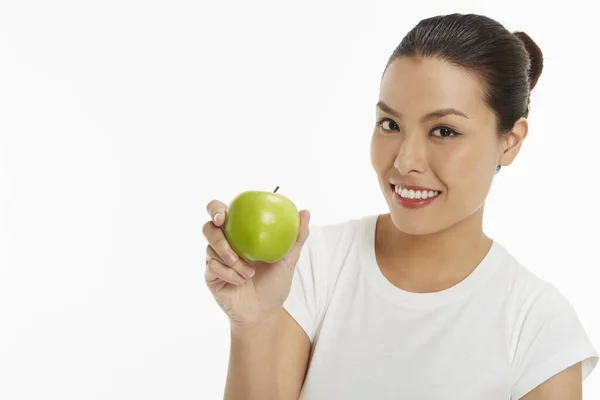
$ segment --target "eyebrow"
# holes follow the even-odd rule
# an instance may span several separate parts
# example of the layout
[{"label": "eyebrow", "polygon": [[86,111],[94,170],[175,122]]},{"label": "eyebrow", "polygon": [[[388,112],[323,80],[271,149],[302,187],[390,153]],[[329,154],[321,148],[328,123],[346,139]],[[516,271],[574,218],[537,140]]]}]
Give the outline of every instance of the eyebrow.
[{"label": "eyebrow", "polygon": [[[440,118],[449,115],[457,115],[469,119],[467,115],[460,111],[456,109],[452,108],[444,108],[431,112],[427,114],[421,118],[421,123],[431,119]],[[402,114],[394,110],[389,106],[382,101],[380,101],[375,105],[383,111],[396,117],[402,120]]]}]

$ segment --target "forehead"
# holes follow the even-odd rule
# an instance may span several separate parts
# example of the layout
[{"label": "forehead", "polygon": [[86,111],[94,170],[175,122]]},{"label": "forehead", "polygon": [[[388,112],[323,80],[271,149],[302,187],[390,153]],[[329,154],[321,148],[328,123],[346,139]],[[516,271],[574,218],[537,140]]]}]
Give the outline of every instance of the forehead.
[{"label": "forehead", "polygon": [[451,107],[457,108],[471,116],[486,112],[487,106],[484,101],[483,86],[475,74],[464,69],[439,59],[418,59],[402,57],[391,62],[382,78],[380,89],[380,99],[395,109],[403,113],[417,112],[422,114],[438,108]]}]

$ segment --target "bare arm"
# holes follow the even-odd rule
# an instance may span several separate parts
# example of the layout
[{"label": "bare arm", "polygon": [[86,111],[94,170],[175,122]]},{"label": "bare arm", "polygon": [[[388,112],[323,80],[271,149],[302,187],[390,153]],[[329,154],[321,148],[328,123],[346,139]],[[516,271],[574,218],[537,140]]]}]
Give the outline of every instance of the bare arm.
[{"label": "bare arm", "polygon": [[300,392],[307,368],[310,351],[310,340],[304,331],[290,315],[282,307],[280,314],[251,329],[231,329],[231,346],[228,372],[224,400],[296,400]]},{"label": "bare arm", "polygon": [[580,362],[562,371],[545,381],[523,397],[522,400],[582,400],[582,363]]}]

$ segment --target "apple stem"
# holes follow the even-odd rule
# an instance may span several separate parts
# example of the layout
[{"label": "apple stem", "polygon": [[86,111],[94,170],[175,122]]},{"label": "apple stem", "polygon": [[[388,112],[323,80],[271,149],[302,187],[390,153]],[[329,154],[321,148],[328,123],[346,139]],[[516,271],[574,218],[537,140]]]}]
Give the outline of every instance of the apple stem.
[{"label": "apple stem", "polygon": [[274,191],[275,194],[279,188],[279,187],[278,185]]}]

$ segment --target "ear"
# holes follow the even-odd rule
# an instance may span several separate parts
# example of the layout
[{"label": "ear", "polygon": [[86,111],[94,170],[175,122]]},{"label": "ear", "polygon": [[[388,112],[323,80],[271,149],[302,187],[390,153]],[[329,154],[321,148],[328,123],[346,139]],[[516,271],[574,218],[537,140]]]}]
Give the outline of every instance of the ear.
[{"label": "ear", "polygon": [[515,123],[512,129],[502,138],[501,145],[502,147],[501,152],[501,156],[497,165],[508,166],[513,162],[520,150],[522,144],[528,133],[528,122],[526,118],[520,117]]}]

